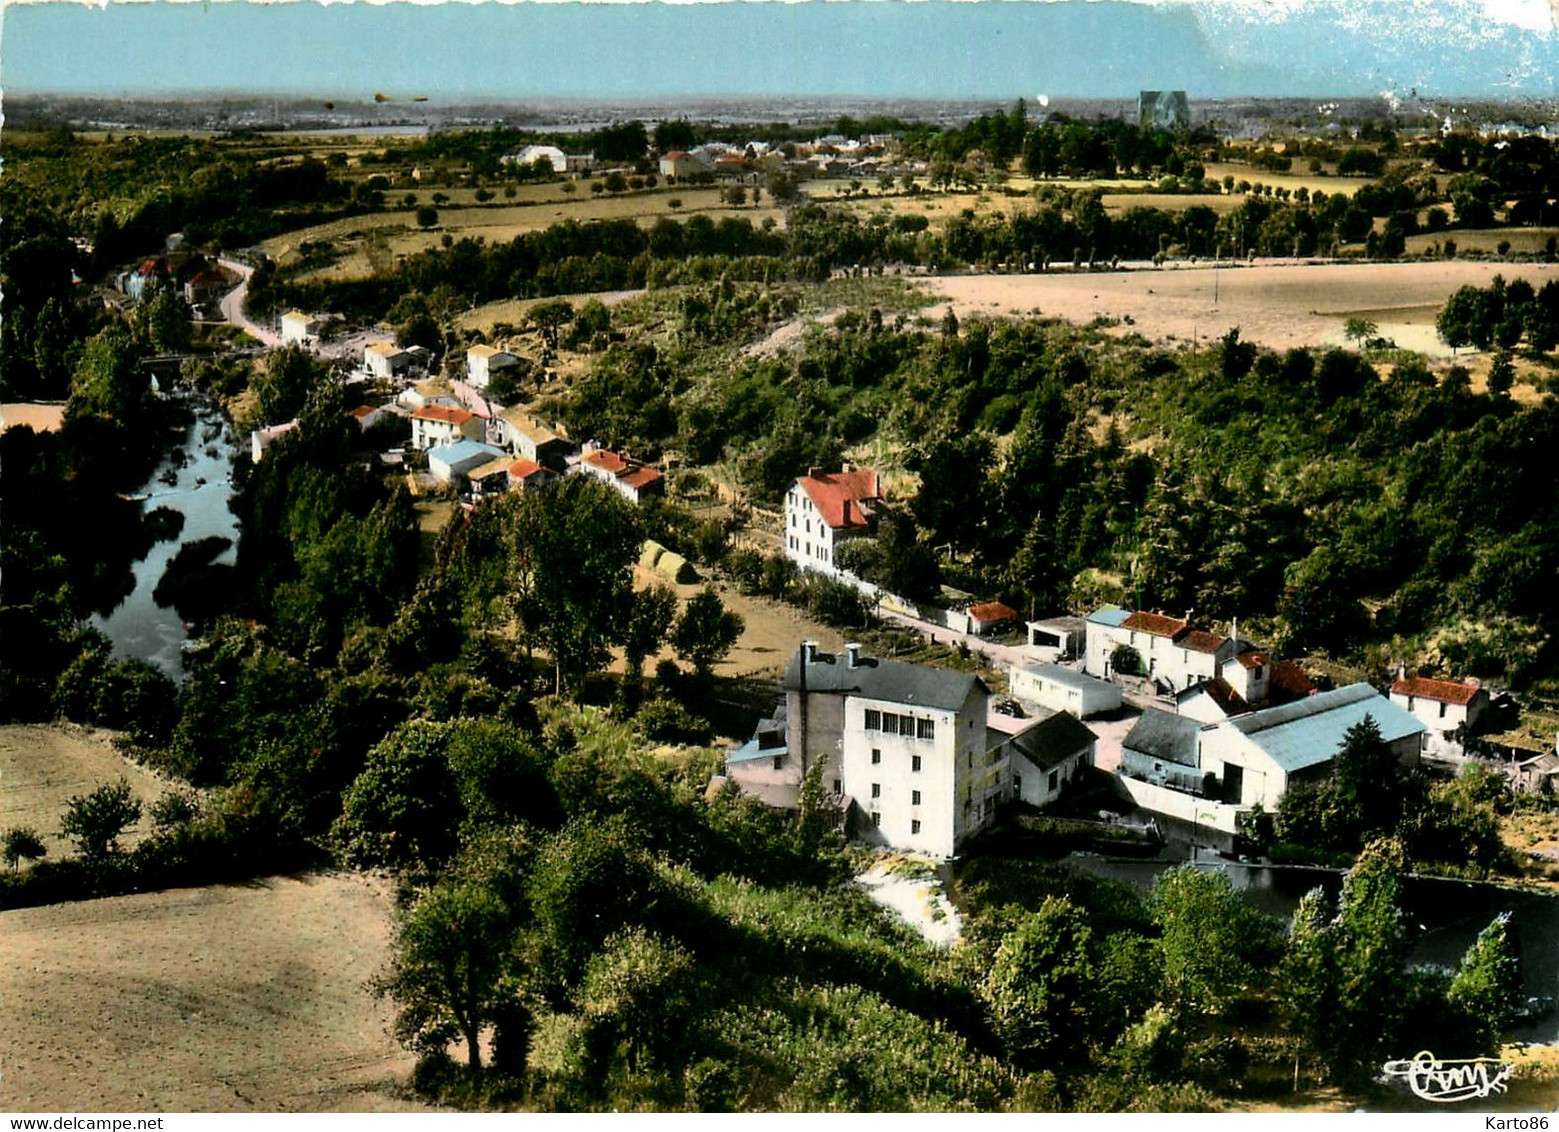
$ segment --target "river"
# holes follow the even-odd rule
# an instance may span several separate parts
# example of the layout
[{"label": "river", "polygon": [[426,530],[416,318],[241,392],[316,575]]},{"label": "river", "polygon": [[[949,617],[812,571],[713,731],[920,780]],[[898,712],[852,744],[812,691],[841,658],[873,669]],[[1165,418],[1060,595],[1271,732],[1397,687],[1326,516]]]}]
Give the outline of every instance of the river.
[{"label": "river", "polygon": [[[1410,931],[1415,933],[1411,963],[1454,969],[1477,936],[1500,912],[1510,912],[1512,933],[1519,945],[1527,996],[1559,999],[1559,896],[1445,878],[1410,876],[1402,879],[1402,910]],[[1307,891],[1320,886],[1335,899],[1341,888],[1341,874],[1335,870],[1288,866],[1258,866],[1229,861],[1206,849],[1198,855],[1198,866],[1222,870],[1253,905],[1268,914],[1288,920]],[[1073,853],[1067,863],[1090,873],[1149,889],[1160,872],[1185,862],[1156,860],[1136,861]],[[1558,1010],[1511,1033],[1518,1041],[1559,1043],[1559,1014]]]},{"label": "river", "polygon": [[[227,505],[231,495],[230,475],[235,442],[231,427],[217,410],[199,401],[194,403],[195,418],[181,448],[167,456],[140,491],[146,495],[145,511],[165,506],[183,514],[185,523],[177,538],[156,543],[144,558],[133,565],[134,589],[108,616],[94,616],[91,623],[111,639],[115,658],[147,660],[176,680],[182,679],[181,646],[188,636],[181,620],[173,608],[159,608],[151,595],[169,562],[181,544],[212,536],[228,537],[234,543],[216,561],[231,564],[236,556],[237,522]],[[164,482],[171,471],[173,483]]]}]

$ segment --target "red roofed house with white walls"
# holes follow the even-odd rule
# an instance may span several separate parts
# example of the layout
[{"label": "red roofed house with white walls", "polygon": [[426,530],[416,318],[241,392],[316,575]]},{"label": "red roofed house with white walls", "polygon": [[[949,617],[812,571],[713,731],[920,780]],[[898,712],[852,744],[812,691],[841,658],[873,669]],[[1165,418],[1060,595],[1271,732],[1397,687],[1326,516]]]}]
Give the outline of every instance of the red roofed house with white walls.
[{"label": "red roofed house with white walls", "polygon": [[787,494],[784,537],[785,555],[802,568],[837,577],[835,553],[839,544],[852,538],[871,534],[875,526],[874,506],[882,497],[878,474],[874,469],[856,470],[847,465],[843,471],[830,473],[813,467],[806,476],[799,477]]}]

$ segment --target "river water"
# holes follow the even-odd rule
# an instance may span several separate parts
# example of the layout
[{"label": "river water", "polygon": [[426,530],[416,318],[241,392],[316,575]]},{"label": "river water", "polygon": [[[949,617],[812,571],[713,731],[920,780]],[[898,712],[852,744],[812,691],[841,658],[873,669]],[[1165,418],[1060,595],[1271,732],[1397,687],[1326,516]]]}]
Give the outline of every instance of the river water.
[{"label": "river water", "polygon": [[[1412,876],[1401,879],[1401,900],[1404,917],[1414,937],[1411,963],[1453,969],[1477,936],[1500,912],[1510,913],[1512,934],[1520,946],[1522,971],[1528,996],[1559,999],[1559,896],[1443,878]],[[1335,870],[1288,866],[1260,866],[1228,861],[1205,849],[1198,856],[1197,867],[1221,870],[1252,905],[1271,915],[1289,920],[1303,895],[1320,886],[1335,900],[1341,888],[1341,873]],[[1066,862],[1083,871],[1150,889],[1159,873],[1184,861],[1135,861],[1073,853]],[[1559,1014],[1558,1010],[1512,1032],[1517,1041],[1559,1043]]]},{"label": "river water", "polygon": [[[148,512],[162,505],[184,514],[185,523],[177,538],[156,543],[144,558],[133,565],[134,589],[107,617],[94,616],[91,623],[111,639],[115,658],[147,660],[176,680],[182,679],[181,646],[188,636],[175,609],[157,607],[152,594],[168,563],[182,544],[217,535],[234,541],[216,561],[231,564],[236,557],[237,521],[227,506],[231,495],[230,477],[235,441],[230,425],[218,411],[196,401],[195,418],[180,450],[167,456],[141,491],[147,498],[142,508]],[[173,483],[164,482],[170,472]]]}]

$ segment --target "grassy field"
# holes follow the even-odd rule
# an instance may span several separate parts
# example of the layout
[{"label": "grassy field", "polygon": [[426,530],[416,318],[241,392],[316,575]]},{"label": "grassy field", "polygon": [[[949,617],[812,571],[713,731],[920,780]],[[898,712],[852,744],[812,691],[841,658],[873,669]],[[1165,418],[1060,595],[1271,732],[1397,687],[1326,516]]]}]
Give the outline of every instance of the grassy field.
[{"label": "grassy field", "polygon": [[390,1037],[391,1008],[364,989],[386,962],[391,934],[394,885],[386,879],[342,874],[140,894],[0,913],[0,996],[7,1022],[5,1047],[0,1056],[0,1109],[12,1111],[420,1111],[400,1093],[413,1061]]},{"label": "grassy field", "polygon": [[[60,835],[60,823],[70,797],[89,794],[97,788],[126,778],[137,798],[147,805],[176,785],[127,759],[111,746],[112,733],[69,725],[11,725],[0,727],[0,831],[18,827],[31,827],[41,835],[51,860],[74,853],[74,844]],[[122,843],[132,845],[151,829],[151,819],[144,812],[140,821],[129,830]]]},{"label": "grassy field", "polygon": [[[591,195],[581,181],[579,195],[562,194],[557,185],[527,186],[533,199],[466,207],[438,206],[438,225],[426,231],[417,227],[413,210],[402,208],[343,219],[282,234],[261,245],[283,267],[298,263],[304,243],[330,242],[341,256],[334,264],[308,273],[309,278],[342,279],[359,278],[391,266],[396,258],[439,245],[444,238],[480,238],[496,244],[570,220],[578,221],[631,219],[646,227],[662,217],[701,214],[715,221],[736,216],[760,225],[768,217],[783,225],[783,211],[769,206],[734,208],[721,202],[719,189],[673,187],[614,195]],[[386,199],[399,204],[399,195],[391,190]],[[417,194],[425,203],[432,193],[426,191]],[[452,198],[462,190],[445,190]]]},{"label": "grassy field", "polygon": [[[1432,246],[1442,246],[1447,239],[1454,240],[1459,255],[1472,252],[1497,256],[1500,243],[1509,242],[1508,254],[1517,256],[1536,255],[1543,253],[1547,239],[1559,237],[1559,227],[1540,228],[1455,229],[1434,233],[1422,233],[1406,238],[1407,254],[1422,254]],[[1520,276],[1526,268],[1526,264],[1512,264],[1506,272],[1509,277]]]}]

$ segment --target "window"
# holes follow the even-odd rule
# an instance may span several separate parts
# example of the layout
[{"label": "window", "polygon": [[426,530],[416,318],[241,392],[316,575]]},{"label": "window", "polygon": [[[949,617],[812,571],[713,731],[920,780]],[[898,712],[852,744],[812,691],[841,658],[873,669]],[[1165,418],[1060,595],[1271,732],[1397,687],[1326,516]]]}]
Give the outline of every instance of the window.
[{"label": "window", "polygon": [[783,760],[783,756],[777,755],[773,757],[773,769],[777,771],[782,769]]},{"label": "window", "polygon": [[915,818],[911,823],[911,834],[919,834],[921,829],[921,821]]},{"label": "window", "polygon": [[807,534],[811,534],[811,526],[810,519],[806,519],[804,526],[804,529]]},{"label": "window", "polygon": [[874,812],[870,814],[871,820],[871,824],[873,828],[880,828],[881,820],[881,814],[878,812]]},{"label": "window", "polygon": [[1253,678],[1259,681],[1262,677],[1263,671],[1263,666],[1257,664],[1253,669]]},{"label": "window", "polygon": [[881,794],[881,787],[879,783],[871,783],[871,797],[874,799],[880,798]]},{"label": "window", "polygon": [[921,792],[915,789],[912,793],[912,805],[921,805]]},{"label": "window", "polygon": [[903,715],[899,717],[899,734],[903,736],[913,737],[915,733],[915,728],[916,720],[911,716]]},{"label": "window", "polygon": [[836,778],[832,783],[833,793],[836,795],[842,795],[842,785],[841,780]]},{"label": "window", "polygon": [[1053,792],[1058,788],[1059,782],[1058,771],[1053,771],[1049,773],[1048,784],[1048,789]]},{"label": "window", "polygon": [[934,728],[934,720],[925,718],[917,720],[917,738],[924,740],[934,740],[935,735]]},{"label": "window", "polygon": [[914,755],[912,758],[912,772],[920,772],[922,768],[922,757],[918,755]]},{"label": "window", "polygon": [[883,712],[881,716],[882,729],[885,733],[892,734],[897,732],[897,722],[898,718],[896,714],[888,712]]},{"label": "window", "polygon": [[1439,705],[1439,717],[1443,719],[1447,713],[1447,705],[1442,701]]},{"label": "window", "polygon": [[866,730],[873,731],[881,730],[882,724],[882,713],[876,709],[866,709],[864,713],[864,723],[863,725]]},{"label": "window", "polygon": [[1021,796],[1022,784],[1021,776],[1014,775],[1013,780],[1014,796]]},{"label": "window", "polygon": [[881,761],[881,753],[880,749],[874,748],[871,751],[871,761],[872,765],[878,765]]},{"label": "window", "polygon": [[969,769],[972,769],[974,765],[974,755],[972,750],[967,753],[967,765]]}]

